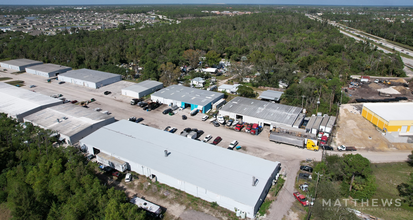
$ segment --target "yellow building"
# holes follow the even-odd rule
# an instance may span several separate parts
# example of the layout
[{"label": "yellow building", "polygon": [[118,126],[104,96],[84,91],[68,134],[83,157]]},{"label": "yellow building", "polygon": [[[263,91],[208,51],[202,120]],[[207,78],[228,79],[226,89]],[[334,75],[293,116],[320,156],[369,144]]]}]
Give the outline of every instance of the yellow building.
[{"label": "yellow building", "polygon": [[363,105],[362,116],[384,131],[389,133],[394,132],[399,132],[399,135],[413,135],[413,103],[366,103]]}]

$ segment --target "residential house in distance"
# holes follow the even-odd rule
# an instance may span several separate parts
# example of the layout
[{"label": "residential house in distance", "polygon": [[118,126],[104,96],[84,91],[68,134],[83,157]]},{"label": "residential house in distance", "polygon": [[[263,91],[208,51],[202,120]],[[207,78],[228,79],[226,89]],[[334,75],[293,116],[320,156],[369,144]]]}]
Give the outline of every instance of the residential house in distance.
[{"label": "residential house in distance", "polygon": [[204,79],[200,77],[197,77],[191,80],[191,85],[194,85],[196,87],[203,87],[205,85],[205,81]]},{"label": "residential house in distance", "polygon": [[222,92],[226,91],[225,92],[233,94],[236,94],[239,86],[241,85],[239,84],[230,85],[226,84],[222,84],[222,85],[218,87],[218,91]]}]

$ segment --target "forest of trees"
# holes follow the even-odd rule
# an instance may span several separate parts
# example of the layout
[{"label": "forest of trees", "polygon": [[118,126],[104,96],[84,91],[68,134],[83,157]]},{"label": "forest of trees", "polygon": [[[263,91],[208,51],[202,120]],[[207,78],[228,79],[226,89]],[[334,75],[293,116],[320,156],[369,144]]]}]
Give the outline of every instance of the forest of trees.
[{"label": "forest of trees", "polygon": [[52,147],[53,138],[49,137],[54,131],[44,130],[29,123],[19,123],[1,112],[0,122],[0,203],[6,203],[14,219],[30,220],[59,219],[110,219],[114,220],[125,219],[145,219],[145,212],[138,210],[136,205],[129,203],[125,193],[103,185],[96,176],[92,163],[87,163],[86,158],[74,147]]},{"label": "forest of trees", "polygon": [[[396,20],[394,22],[390,22],[384,19],[385,17],[389,18],[393,18],[393,16],[386,15],[382,16],[378,16],[374,14],[368,14],[364,15],[352,14],[348,15],[344,14],[336,14],[329,13],[323,14],[323,18],[324,18],[336,21],[353,28],[358,29],[370,34],[393,41],[410,46],[413,46],[413,21],[406,20],[403,24],[400,17],[394,18]],[[348,22],[343,22],[344,19]],[[411,17],[405,17],[410,19]]]},{"label": "forest of trees", "polygon": [[[280,80],[290,85],[283,98],[283,103],[302,106],[315,112],[317,100],[320,100],[319,109],[327,113],[336,113],[337,102],[347,100],[341,97],[340,88],[345,85],[351,74],[404,76],[403,63],[398,55],[382,53],[367,43],[357,42],[340,34],[338,30],[329,25],[311,20],[301,14],[281,10],[275,12],[231,17],[220,16],[182,20],[180,24],[158,24],[141,29],[115,29],[91,32],[79,30],[74,34],[62,33],[55,36],[32,36],[19,33],[1,33],[0,59],[26,58],[70,66],[74,68],[87,68],[118,73],[130,78],[132,73],[127,73],[125,69],[116,67],[115,64],[134,62],[144,68],[140,79],[164,80],[174,76],[172,82],[176,82],[179,76],[174,69],[184,65],[194,65],[200,56],[205,56],[207,65],[216,64],[222,57],[232,61],[232,74],[239,74],[240,78],[260,72],[251,86],[263,86],[278,87]],[[245,71],[245,66],[253,66]],[[170,74],[166,78],[163,74]]]}]

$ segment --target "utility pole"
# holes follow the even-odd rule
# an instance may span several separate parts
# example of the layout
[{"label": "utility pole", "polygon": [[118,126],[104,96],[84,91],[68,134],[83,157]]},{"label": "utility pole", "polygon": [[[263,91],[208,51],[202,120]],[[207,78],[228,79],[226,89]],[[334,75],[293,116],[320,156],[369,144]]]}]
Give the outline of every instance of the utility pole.
[{"label": "utility pole", "polygon": [[302,95],[302,109],[303,107],[303,101],[305,97],[306,96]]},{"label": "utility pole", "polygon": [[[318,177],[317,178],[315,193],[314,198],[314,200],[317,196],[318,183],[319,183],[320,176],[324,176],[316,172],[313,173],[316,173]],[[311,214],[311,210],[312,206],[310,202],[310,204],[309,211],[307,216],[307,220],[310,220]],[[310,199],[313,201],[313,198]]]}]

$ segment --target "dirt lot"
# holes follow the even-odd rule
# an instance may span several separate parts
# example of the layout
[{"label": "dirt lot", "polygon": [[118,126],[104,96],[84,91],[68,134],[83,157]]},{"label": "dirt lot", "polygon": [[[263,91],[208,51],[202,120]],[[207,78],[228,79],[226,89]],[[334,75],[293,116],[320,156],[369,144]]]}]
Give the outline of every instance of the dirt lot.
[{"label": "dirt lot", "polygon": [[371,123],[361,116],[362,106],[361,104],[347,104],[341,106],[340,113],[338,121],[336,125],[336,129],[335,138],[333,142],[334,146],[344,145],[349,146],[355,146],[359,149],[370,151],[389,151],[397,149],[402,150],[413,149],[413,144],[395,143],[390,143],[376,127]]},{"label": "dirt lot", "polygon": [[[358,88],[346,88],[348,92],[345,93],[351,98],[351,102],[355,102],[355,99],[361,98],[368,99],[379,99],[392,98],[396,97],[401,96],[407,97],[409,100],[413,100],[413,95],[412,95],[409,87],[406,87],[402,86],[403,82],[407,82],[403,79],[395,79],[390,81],[394,82],[390,85],[388,85],[381,83],[375,83],[373,82],[365,84],[361,84]],[[390,96],[386,97],[382,96],[379,95],[379,91],[385,92],[389,90]],[[399,93],[400,94],[395,94],[395,93]]]}]

